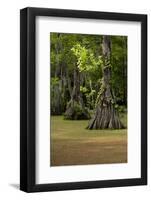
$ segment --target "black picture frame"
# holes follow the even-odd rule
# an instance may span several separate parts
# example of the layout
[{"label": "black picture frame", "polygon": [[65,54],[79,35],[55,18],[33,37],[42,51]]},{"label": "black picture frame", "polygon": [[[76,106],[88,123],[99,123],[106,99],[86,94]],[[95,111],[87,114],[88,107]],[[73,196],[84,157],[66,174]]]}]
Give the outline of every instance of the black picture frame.
[{"label": "black picture frame", "polygon": [[[43,8],[35,8],[30,7],[21,9],[20,14],[20,190],[27,192],[40,192],[49,191],[81,189],[115,187],[127,186],[140,185],[147,185],[147,15],[139,14],[134,14],[101,12],[74,10],[53,9]],[[36,112],[35,103],[36,102],[35,87],[36,87],[35,82],[36,77],[35,74],[36,69],[35,60],[35,20],[37,16],[51,16],[58,17],[79,18],[90,19],[115,20],[135,22],[141,22],[141,156],[141,178],[135,178],[129,179],[89,181],[81,182],[60,183],[40,184],[36,184],[35,180],[36,178],[36,169],[35,156],[36,152],[35,147],[36,143],[35,142],[36,133],[35,124],[35,110]]]}]

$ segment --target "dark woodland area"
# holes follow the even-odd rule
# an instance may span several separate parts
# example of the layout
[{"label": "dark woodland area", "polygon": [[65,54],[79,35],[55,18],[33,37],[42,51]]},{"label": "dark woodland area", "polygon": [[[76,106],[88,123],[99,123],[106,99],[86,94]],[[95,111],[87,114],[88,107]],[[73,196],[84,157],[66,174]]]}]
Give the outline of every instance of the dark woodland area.
[{"label": "dark woodland area", "polygon": [[50,94],[51,98],[51,115],[62,115],[67,120],[79,120],[88,119],[87,129],[120,129],[124,128],[119,116],[119,113],[127,113],[127,36],[121,36],[93,35],[80,34],[50,33],[50,49],[51,71],[51,90]]}]

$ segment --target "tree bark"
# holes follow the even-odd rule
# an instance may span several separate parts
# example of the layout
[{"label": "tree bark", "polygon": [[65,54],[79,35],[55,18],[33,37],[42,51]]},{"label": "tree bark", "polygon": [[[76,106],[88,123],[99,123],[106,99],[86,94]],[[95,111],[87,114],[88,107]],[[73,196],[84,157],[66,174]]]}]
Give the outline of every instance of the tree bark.
[{"label": "tree bark", "polygon": [[100,90],[97,97],[96,103],[96,107],[95,112],[93,117],[90,121],[88,125],[88,129],[108,129],[106,128],[115,129],[119,129],[124,128],[124,127],[119,118],[117,110],[115,108],[115,104],[114,97],[112,92],[111,83],[111,65],[110,61],[111,53],[111,41],[110,36],[103,36],[102,46],[103,62],[103,66],[102,70],[103,78],[102,78]]},{"label": "tree bark", "polygon": [[88,111],[85,107],[84,104],[80,90],[80,75],[79,71],[77,67],[75,67],[74,70],[74,84],[73,89],[71,95],[71,100],[68,102],[65,114],[64,115],[65,119],[77,120],[82,119],[90,119],[90,116]]}]

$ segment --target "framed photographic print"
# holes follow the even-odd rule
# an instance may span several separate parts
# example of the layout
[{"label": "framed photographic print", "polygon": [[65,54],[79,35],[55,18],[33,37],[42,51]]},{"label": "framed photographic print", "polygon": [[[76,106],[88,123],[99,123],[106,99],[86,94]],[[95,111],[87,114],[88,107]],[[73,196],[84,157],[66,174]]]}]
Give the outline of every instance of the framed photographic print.
[{"label": "framed photographic print", "polygon": [[26,8],[21,10],[20,15],[20,128],[20,189],[27,192],[53,191],[58,190],[82,189],[139,185],[147,185],[147,16],[142,14],[133,14],[70,10],[39,8]]}]

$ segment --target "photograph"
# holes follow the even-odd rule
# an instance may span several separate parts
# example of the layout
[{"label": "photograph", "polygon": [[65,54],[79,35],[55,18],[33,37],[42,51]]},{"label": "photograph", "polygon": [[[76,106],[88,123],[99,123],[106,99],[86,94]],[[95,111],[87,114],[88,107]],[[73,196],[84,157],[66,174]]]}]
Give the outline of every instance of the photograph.
[{"label": "photograph", "polygon": [[128,119],[127,88],[127,68],[128,36],[122,35],[100,35],[73,33],[68,33],[50,32],[50,117],[50,167],[61,166],[108,164],[128,163],[128,153],[127,149],[128,145],[128,128],[127,123]]}]

